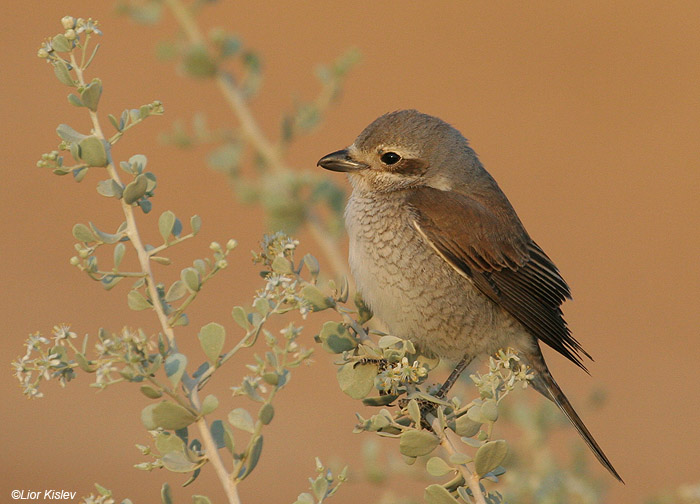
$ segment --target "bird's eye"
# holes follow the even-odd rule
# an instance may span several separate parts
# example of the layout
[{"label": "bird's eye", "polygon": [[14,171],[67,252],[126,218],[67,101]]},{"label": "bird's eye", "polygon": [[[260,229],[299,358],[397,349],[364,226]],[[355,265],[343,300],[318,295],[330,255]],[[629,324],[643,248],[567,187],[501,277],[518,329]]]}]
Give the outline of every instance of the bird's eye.
[{"label": "bird's eye", "polygon": [[384,164],[388,165],[392,165],[400,161],[401,157],[401,156],[394,152],[385,152],[380,158],[380,159]]}]

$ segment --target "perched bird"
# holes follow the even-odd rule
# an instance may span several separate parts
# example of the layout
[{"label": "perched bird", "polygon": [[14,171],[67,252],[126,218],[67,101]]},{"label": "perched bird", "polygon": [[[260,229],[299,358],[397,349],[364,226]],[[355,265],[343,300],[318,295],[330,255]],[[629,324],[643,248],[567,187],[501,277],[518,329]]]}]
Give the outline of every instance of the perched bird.
[{"label": "perched bird", "polygon": [[544,342],[587,372],[580,355],[591,358],[572,335],[559,308],[571,291],[550,258],[530,237],[510,203],[459,131],[438,118],[412,110],[402,110],[382,115],[363,130],[351,146],[322,157],[317,165],[329,170],[347,173],[353,188],[344,216],[350,240],[349,263],[362,297],[392,334],[411,340],[421,351],[460,362],[442,390],[447,390],[472,359],[510,346],[517,349],[534,371],[533,387],[563,410],[603,466],[618,480],[623,481],[549,372],[539,345]]}]

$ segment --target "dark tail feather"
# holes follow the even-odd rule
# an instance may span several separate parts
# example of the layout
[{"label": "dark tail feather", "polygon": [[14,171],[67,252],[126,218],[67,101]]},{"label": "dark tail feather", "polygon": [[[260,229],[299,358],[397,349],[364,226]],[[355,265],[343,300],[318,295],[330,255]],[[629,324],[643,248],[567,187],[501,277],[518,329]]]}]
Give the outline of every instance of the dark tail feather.
[{"label": "dark tail feather", "polygon": [[580,418],[567,398],[550,373],[542,357],[534,358],[529,359],[535,371],[535,377],[532,382],[532,384],[536,390],[555,403],[567,417],[577,430],[583,439],[599,461],[616,479],[623,483],[622,479]]}]

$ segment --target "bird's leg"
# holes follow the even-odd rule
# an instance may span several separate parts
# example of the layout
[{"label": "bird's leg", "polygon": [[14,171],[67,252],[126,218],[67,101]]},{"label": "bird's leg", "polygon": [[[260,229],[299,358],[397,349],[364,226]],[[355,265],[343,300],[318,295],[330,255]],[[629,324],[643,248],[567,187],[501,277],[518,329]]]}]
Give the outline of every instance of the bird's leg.
[{"label": "bird's leg", "polygon": [[[437,399],[442,400],[446,398],[447,394],[460,376],[473,359],[470,355],[466,355],[459,362],[448,378],[443,384],[434,396]],[[426,429],[432,429],[432,428],[425,418],[428,413],[435,413],[436,408],[436,404],[426,400],[419,401],[421,417],[421,426]]]},{"label": "bird's leg", "polygon": [[443,384],[435,396],[440,399],[444,399],[449,391],[466,368],[470,364],[473,359],[470,355],[465,355],[459,362],[448,378]]}]

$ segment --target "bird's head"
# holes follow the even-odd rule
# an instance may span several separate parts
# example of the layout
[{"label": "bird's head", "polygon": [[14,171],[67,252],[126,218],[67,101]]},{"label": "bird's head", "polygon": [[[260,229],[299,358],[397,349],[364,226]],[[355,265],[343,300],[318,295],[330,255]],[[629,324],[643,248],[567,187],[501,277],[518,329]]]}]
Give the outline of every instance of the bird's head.
[{"label": "bird's head", "polygon": [[318,165],[332,171],[347,172],[354,187],[359,190],[373,192],[387,192],[427,186],[442,190],[467,189],[484,171],[467,141],[457,130],[441,119],[413,110],[400,110],[383,115],[367,126],[350,147],[329,154],[318,161]]}]

